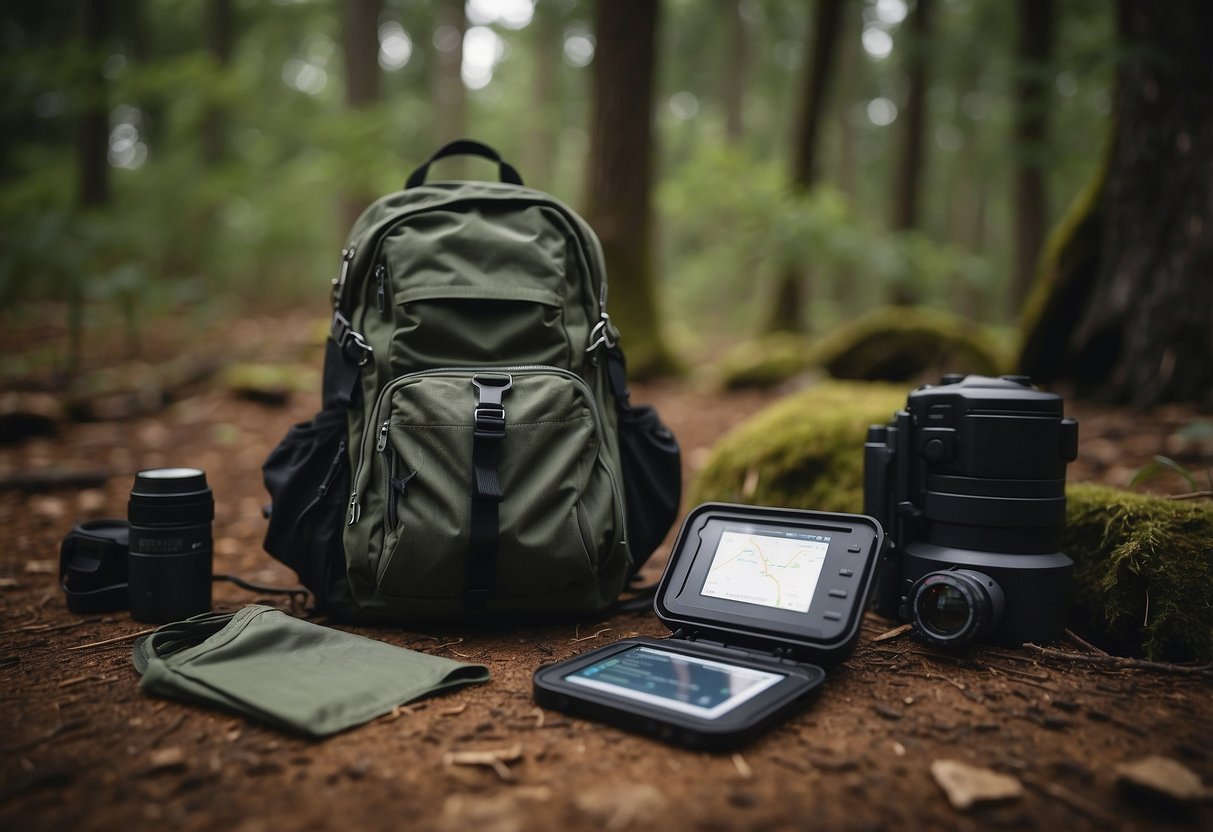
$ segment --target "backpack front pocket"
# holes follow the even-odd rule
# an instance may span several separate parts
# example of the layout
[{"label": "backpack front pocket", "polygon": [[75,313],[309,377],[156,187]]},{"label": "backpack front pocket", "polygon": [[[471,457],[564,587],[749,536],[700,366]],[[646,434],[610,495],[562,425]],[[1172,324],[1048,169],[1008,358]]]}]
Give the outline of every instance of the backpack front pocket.
[{"label": "backpack front pocket", "polygon": [[[386,387],[375,410],[377,420],[364,443],[363,462],[357,477],[350,533],[365,541],[365,562],[359,565],[378,593],[399,598],[460,599],[468,589],[471,570],[487,568],[472,553],[485,539],[473,540],[476,483],[474,423],[478,400],[477,377],[509,378],[508,392],[503,393],[504,430],[495,451],[493,486],[500,494],[488,568],[489,601],[551,595],[595,583],[601,564],[612,554],[622,533],[622,507],[614,477],[604,458],[601,420],[592,394],[577,375],[553,368],[531,367],[475,370],[440,370],[403,376]],[[486,472],[481,459],[481,488]]]}]

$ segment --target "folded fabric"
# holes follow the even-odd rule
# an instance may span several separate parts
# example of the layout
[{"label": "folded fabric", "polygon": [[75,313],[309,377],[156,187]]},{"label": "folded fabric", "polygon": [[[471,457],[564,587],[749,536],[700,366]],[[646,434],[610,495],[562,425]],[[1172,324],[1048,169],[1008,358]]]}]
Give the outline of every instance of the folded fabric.
[{"label": "folded fabric", "polygon": [[252,605],[232,614],[208,613],[162,627],[135,643],[132,659],[141,677],[140,688],[148,693],[222,707],[259,721],[317,739],[368,721],[400,705],[436,691],[489,680],[488,667],[424,654],[294,618],[272,607]]}]

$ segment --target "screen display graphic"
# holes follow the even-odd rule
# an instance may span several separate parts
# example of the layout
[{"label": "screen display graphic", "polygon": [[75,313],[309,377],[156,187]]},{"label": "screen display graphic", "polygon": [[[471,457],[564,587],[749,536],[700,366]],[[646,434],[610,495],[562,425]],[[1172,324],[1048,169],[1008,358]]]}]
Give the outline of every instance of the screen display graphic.
[{"label": "screen display graphic", "polygon": [[708,719],[716,719],[788,677],[783,674],[729,664],[644,646],[635,646],[565,676],[566,681],[648,704]]},{"label": "screen display graphic", "polygon": [[740,530],[725,530],[722,534],[701,592],[705,596],[800,612],[808,612],[820,576],[831,538],[827,536],[788,532],[781,534],[763,533]]}]

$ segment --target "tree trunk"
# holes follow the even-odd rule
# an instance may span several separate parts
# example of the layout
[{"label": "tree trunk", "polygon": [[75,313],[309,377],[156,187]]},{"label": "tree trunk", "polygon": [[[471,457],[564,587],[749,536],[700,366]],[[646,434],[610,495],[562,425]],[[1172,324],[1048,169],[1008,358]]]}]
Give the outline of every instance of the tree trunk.
[{"label": "tree trunk", "polygon": [[[436,60],[436,69],[433,76],[435,113],[434,124],[436,143],[441,144],[466,136],[466,91],[462,80],[463,40],[467,26],[463,0],[440,0],[437,10],[435,33],[439,44],[433,53]],[[464,166],[461,156],[441,162],[451,178],[462,178]]]},{"label": "tree trunk", "polygon": [[918,227],[922,175],[924,166],[925,133],[925,107],[928,82],[927,74],[932,32],[932,0],[918,0],[909,17],[906,71],[908,89],[906,101],[899,120],[902,125],[902,141],[900,158],[898,166],[891,226],[894,230],[904,230]]},{"label": "tree trunk", "polygon": [[1084,209],[1063,221],[1042,271],[1042,284],[1030,312],[1020,366],[1039,380],[1071,380],[1079,393],[1146,406],[1165,401],[1213,402],[1213,184],[1213,78],[1206,37],[1213,29],[1213,6],[1201,0],[1181,0],[1163,5],[1124,1],[1118,3],[1118,27],[1122,40],[1112,138],[1106,166]]},{"label": "tree trunk", "polygon": [[1053,77],[1051,64],[1054,21],[1054,0],[1021,0],[1017,7],[1019,23],[1015,93],[1015,143],[1016,161],[1015,184],[1015,226],[1016,260],[1011,286],[1010,306],[1014,313],[1020,310],[1031,287],[1044,239],[1047,219],[1047,199],[1043,159],[1048,131],[1049,91]]},{"label": "tree trunk", "polygon": [[728,11],[729,28],[727,48],[724,57],[727,69],[725,73],[723,95],[725,114],[725,139],[730,144],[738,144],[744,136],[744,103],[749,64],[750,40],[742,7],[744,0],[730,0]]},{"label": "tree trunk", "polygon": [[656,58],[657,0],[599,0],[595,7],[596,46],[592,70],[592,110],[590,138],[587,218],[602,242],[611,285],[609,311],[622,336],[632,373],[640,378],[670,371],[674,365],[663,340],[657,308],[651,245],[651,200],[653,137],[652,105]]},{"label": "tree trunk", "polygon": [[557,86],[560,73],[555,70],[562,62],[562,28],[560,16],[552,3],[540,3],[535,4],[530,41],[532,52],[532,111],[523,176],[527,184],[542,189],[551,189],[554,180],[557,145],[557,133],[560,124],[559,111],[560,103]]},{"label": "tree trunk", "polygon": [[[225,69],[230,65],[233,40],[232,9],[231,0],[210,0],[208,7],[208,43],[211,54],[220,68]],[[203,158],[207,165],[216,165],[227,156],[227,114],[223,108],[217,105],[211,107],[205,117],[203,127]]]},{"label": "tree trunk", "polygon": [[[109,0],[86,0],[82,7],[81,32],[86,61],[82,86],[86,97],[77,127],[77,157],[78,161],[76,203],[81,213],[88,214],[99,209],[110,202],[109,160],[109,124],[107,83],[102,71],[106,42],[110,32],[111,10]],[[81,368],[84,316],[83,275],[71,274],[66,285],[69,337],[66,372],[69,377],[75,376]]]},{"label": "tree trunk", "polygon": [[[891,228],[897,232],[917,228],[919,224],[919,208],[925,162],[926,97],[928,89],[928,66],[932,35],[932,0],[918,0],[909,16],[906,73],[908,88],[906,101],[898,120],[901,124],[902,142],[895,182]],[[920,294],[918,287],[908,280],[896,281],[890,288],[889,301],[898,305],[911,305],[918,302]]]},{"label": "tree trunk", "polygon": [[[346,105],[354,109],[369,107],[377,101],[379,96],[378,23],[380,0],[348,0],[344,5],[343,36],[343,49],[345,61],[345,79]],[[375,195],[358,192],[362,188],[354,188],[341,197],[341,208],[343,224],[346,228],[351,227]]]},{"label": "tree trunk", "polygon": [[[792,184],[797,191],[808,191],[816,181],[816,161],[819,133],[834,65],[845,0],[818,0],[812,36],[812,41],[793,148]],[[766,330],[800,332],[806,329],[806,309],[810,294],[807,277],[799,267],[790,264],[786,266],[776,286],[773,306],[767,315]]]}]

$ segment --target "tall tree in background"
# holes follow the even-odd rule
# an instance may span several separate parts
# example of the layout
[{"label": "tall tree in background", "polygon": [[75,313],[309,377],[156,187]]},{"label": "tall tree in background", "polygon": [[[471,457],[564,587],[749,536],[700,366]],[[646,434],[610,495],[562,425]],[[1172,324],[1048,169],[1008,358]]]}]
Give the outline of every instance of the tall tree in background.
[{"label": "tall tree in background", "polygon": [[[216,63],[221,69],[225,69],[230,65],[234,38],[231,0],[209,0],[207,33],[209,50]],[[203,127],[203,155],[206,162],[212,165],[221,161],[227,154],[227,114],[223,107],[213,103],[205,117]]]},{"label": "tall tree in background", "polygon": [[[919,210],[925,161],[926,129],[926,100],[928,88],[928,70],[933,24],[933,0],[917,0],[908,19],[909,40],[906,64],[907,97],[899,121],[902,126],[900,156],[896,171],[891,228],[897,232],[917,228],[919,223]],[[902,280],[891,287],[891,302],[901,304],[910,304],[918,301],[918,288]]]},{"label": "tall tree in background", "polygon": [[[379,98],[379,55],[378,22],[380,0],[347,0],[343,5],[343,48],[345,63],[345,83],[346,103],[350,108],[359,109],[373,105]],[[343,225],[351,227],[372,196],[364,193],[345,193],[342,197]]]},{"label": "tall tree in background", "polygon": [[586,217],[601,239],[610,279],[610,311],[625,340],[631,371],[639,377],[651,376],[672,370],[673,363],[664,341],[658,315],[651,240],[651,204],[653,137],[652,107],[656,60],[657,0],[598,0],[595,9],[596,46],[592,66],[592,104]]},{"label": "tall tree in background", "polygon": [[744,102],[748,76],[750,49],[750,38],[743,8],[744,0],[731,0],[728,5],[729,24],[728,28],[728,41],[724,56],[726,68],[724,79],[723,99],[725,114],[725,138],[728,143],[733,144],[740,142],[744,135]]},{"label": "tall tree in background", "polygon": [[549,2],[536,2],[533,19],[529,28],[532,57],[532,117],[528,126],[529,133],[525,153],[525,171],[527,183],[541,189],[550,189],[554,178],[559,116],[558,73],[556,69],[561,64],[562,34],[562,22],[554,3]]},{"label": "tall tree in background", "polygon": [[[435,67],[432,77],[433,88],[435,141],[441,144],[464,136],[466,132],[466,92],[462,77],[463,41],[467,25],[464,0],[439,0],[433,36]],[[454,179],[462,177],[463,161],[460,156],[442,162]]]},{"label": "tall tree in background", "polygon": [[1213,28],[1213,5],[1201,0],[1154,4],[1120,0],[1117,23],[1122,42],[1111,144],[1104,169],[1083,205],[1063,221],[1042,268],[1041,281],[1030,304],[1020,367],[1042,381],[1073,381],[1079,392],[1144,406],[1164,401],[1213,402],[1213,197],[1213,81],[1207,39]]},{"label": "tall tree in background", "polygon": [[[78,168],[77,173],[76,202],[81,213],[86,214],[98,211],[110,201],[109,162],[109,115],[107,83],[102,70],[111,24],[111,8],[109,0],[88,0],[82,5],[81,29],[84,54],[82,83],[83,100],[76,131]],[[83,324],[83,275],[72,274],[67,287],[69,341],[66,372],[72,377],[81,367]]]},{"label": "tall tree in background", "polygon": [[1049,90],[1054,76],[1051,64],[1055,10],[1053,0],[1021,0],[1016,6],[1018,21],[1018,38],[1015,86],[1015,238],[1016,258],[1011,283],[1011,310],[1018,312],[1031,287],[1046,232],[1047,204],[1043,158],[1048,131]]},{"label": "tall tree in background", "polygon": [[899,120],[902,125],[902,141],[897,169],[891,226],[895,231],[917,228],[924,165],[926,101],[928,86],[928,68],[931,45],[933,8],[931,0],[917,0],[908,19],[909,42],[906,69],[907,97]]},{"label": "tall tree in background", "polygon": [[[807,70],[797,121],[793,150],[792,183],[794,190],[807,192],[817,181],[816,161],[821,123],[826,110],[826,101],[834,67],[845,0],[818,0],[811,36],[810,50],[806,64]],[[805,311],[809,296],[806,275],[794,265],[788,264],[777,284],[773,305],[767,317],[767,330],[801,332],[806,328]]]}]

